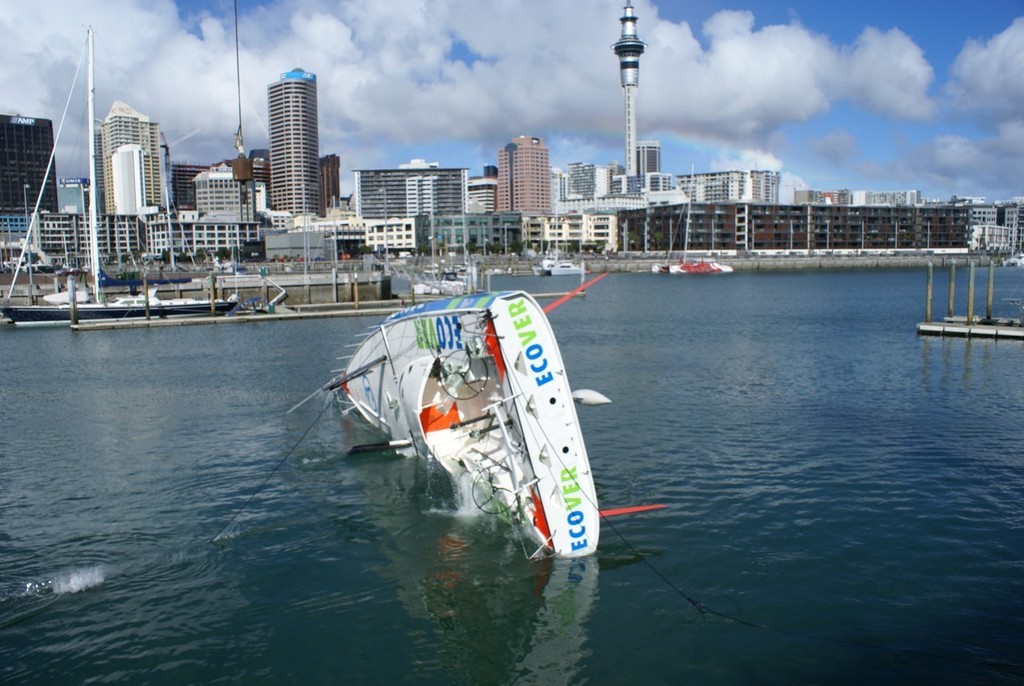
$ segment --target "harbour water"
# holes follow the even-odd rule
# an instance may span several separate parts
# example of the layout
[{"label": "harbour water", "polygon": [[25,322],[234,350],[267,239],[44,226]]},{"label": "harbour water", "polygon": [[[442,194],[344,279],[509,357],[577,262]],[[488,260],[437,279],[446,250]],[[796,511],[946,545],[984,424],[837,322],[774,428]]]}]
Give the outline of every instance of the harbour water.
[{"label": "harbour water", "polygon": [[[924,317],[925,272],[916,270],[748,273],[709,278],[617,273],[550,314],[574,387],[599,390],[613,404],[579,409],[603,507],[664,502],[666,510],[606,522],[596,557],[528,563],[513,531],[461,503],[448,480],[428,464],[378,453],[347,455],[347,448],[376,440],[356,419],[317,399],[286,413],[330,377],[372,317],[76,333],[65,330],[0,330],[0,682],[13,683],[793,684],[1020,683],[1024,678],[1024,452],[1020,449],[1024,346],[1018,341],[917,338],[913,326]],[[996,277],[996,314],[1019,314],[1003,298],[1024,297],[1024,270],[1001,268]],[[567,291],[573,279],[494,278],[493,287]],[[944,315],[946,279],[936,276],[935,312]],[[958,315],[966,311],[966,270],[958,271]]]}]

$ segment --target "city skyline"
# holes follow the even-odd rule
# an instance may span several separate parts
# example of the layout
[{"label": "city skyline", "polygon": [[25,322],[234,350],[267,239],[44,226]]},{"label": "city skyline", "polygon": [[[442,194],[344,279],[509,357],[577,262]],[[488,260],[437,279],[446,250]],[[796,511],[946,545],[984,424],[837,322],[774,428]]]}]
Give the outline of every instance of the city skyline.
[{"label": "city skyline", "polygon": [[[745,0],[732,11],[716,0],[677,2],[634,0],[644,51],[636,138],[662,142],[662,171],[674,174],[748,168],[782,172],[782,201],[800,189],[919,189],[926,199],[977,194],[995,202],[1024,194],[1024,56],[1012,47],[1024,41],[1020,0],[993,0],[965,10],[956,3],[933,3],[917,8],[873,1],[838,8],[800,0],[781,7],[765,0]],[[266,86],[297,64],[319,76],[320,155],[340,155],[343,194],[352,192],[352,169],[392,167],[418,157],[479,174],[508,140],[523,135],[544,138],[554,166],[564,168],[569,162],[622,163],[623,124],[619,61],[611,48],[620,36],[623,0],[542,3],[440,2],[431,5],[355,2],[251,3],[239,2],[243,125],[247,148],[268,148]],[[120,99],[159,123],[170,144],[172,160],[211,163],[232,157],[237,111],[232,2],[80,2],[72,18],[52,0],[9,7],[10,26],[44,26],[46,31],[16,32],[0,27],[0,52],[13,67],[0,77],[0,113],[59,119],[84,42],[86,21],[97,28],[97,111]],[[59,176],[85,176],[87,153],[71,128],[85,120],[75,112],[75,102],[57,154]]]}]

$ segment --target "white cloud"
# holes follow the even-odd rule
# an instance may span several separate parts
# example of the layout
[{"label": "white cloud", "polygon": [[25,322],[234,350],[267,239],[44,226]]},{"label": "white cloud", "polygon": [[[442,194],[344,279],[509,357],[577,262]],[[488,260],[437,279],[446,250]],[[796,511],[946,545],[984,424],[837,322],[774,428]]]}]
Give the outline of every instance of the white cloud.
[{"label": "white cloud", "polygon": [[[496,160],[497,149],[515,135],[541,135],[552,145],[552,163],[622,160],[622,102],[613,44],[618,37],[623,0],[388,0],[276,0],[266,5],[241,4],[243,122],[247,147],[266,147],[266,88],[284,72],[299,66],[318,75],[322,152],[340,154],[345,169],[390,165],[446,148],[455,151],[442,164],[476,167]],[[712,151],[717,164],[793,171],[798,127],[834,116],[867,113],[873,119],[862,128],[837,123],[814,128],[833,131],[808,144],[836,175],[871,166],[870,151],[858,137],[880,138],[879,127],[933,120],[937,106],[930,94],[936,71],[920,48],[903,31],[865,28],[852,45],[840,44],[790,18],[786,24],[760,25],[750,11],[719,11],[707,17],[696,34],[688,23],[664,20],[651,0],[637,0],[638,31],[649,46],[640,63],[639,137],[687,141],[695,152]],[[8,6],[0,23],[0,111],[58,119],[84,42],[85,21],[97,26],[97,111],[102,117],[116,98],[160,121],[178,159],[209,162],[233,155],[233,135],[238,124],[233,21],[230,3],[177,6],[170,0],[79,0],[71,13],[65,0],[39,0]],[[984,174],[963,169],[1001,151],[1019,164],[1024,88],[1024,18],[987,41],[969,41],[951,70],[952,81],[944,92],[964,115],[984,114],[992,131],[987,141],[977,141],[955,129],[908,152],[902,164],[874,161],[873,170],[909,181],[922,168],[952,183]],[[81,172],[69,168],[70,152],[59,152],[60,174]],[[1011,182],[1021,175],[1007,163]]]},{"label": "white cloud", "polygon": [[653,57],[655,100],[652,104],[655,127],[737,144],[756,141],[786,123],[805,121],[828,109],[827,78],[834,55],[827,41],[798,26],[770,26],[755,31],[753,14],[747,12],[722,11],[714,15],[703,27],[709,44],[705,51],[688,39],[686,30],[679,32],[681,49],[664,57]]},{"label": "white cloud", "polygon": [[869,26],[858,38],[852,50],[844,50],[839,65],[839,89],[855,102],[874,112],[882,115],[913,120],[930,119],[936,108],[928,93],[934,74],[921,49],[902,31],[895,29],[883,33]]},{"label": "white cloud", "polygon": [[1018,18],[1004,31],[985,42],[969,39],[951,67],[952,78],[946,90],[959,111],[989,113],[996,117],[1010,117],[1018,119],[1024,116],[1024,18]]},{"label": "white cloud", "polygon": [[776,156],[769,152],[753,149],[739,150],[734,156],[727,157],[723,156],[715,157],[711,163],[711,171],[747,170],[778,171],[782,169],[783,164]]}]

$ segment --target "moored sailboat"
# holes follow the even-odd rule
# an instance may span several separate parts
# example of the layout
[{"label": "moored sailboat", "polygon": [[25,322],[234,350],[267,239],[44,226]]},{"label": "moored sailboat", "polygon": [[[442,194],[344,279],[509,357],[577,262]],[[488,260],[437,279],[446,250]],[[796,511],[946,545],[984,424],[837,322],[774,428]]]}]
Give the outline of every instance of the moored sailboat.
[{"label": "moored sailboat", "polygon": [[[168,318],[223,314],[234,308],[235,302],[228,300],[213,300],[202,298],[178,298],[167,301],[157,300],[155,290],[142,296],[130,295],[108,300],[102,287],[111,280],[101,269],[99,254],[98,227],[98,210],[95,196],[96,188],[95,90],[94,83],[94,32],[90,26],[87,36],[88,66],[87,73],[88,127],[90,183],[89,190],[89,239],[93,300],[85,303],[76,287],[74,276],[69,274],[67,296],[48,299],[47,305],[11,305],[10,300],[17,277],[16,273],[2,311],[4,317],[16,325],[27,326],[49,325],[53,326],[68,325],[82,321],[94,322],[157,317]],[[25,243],[26,247],[30,244],[31,229],[35,222],[35,217],[29,225]],[[117,284],[135,287],[142,282]],[[84,291],[86,284],[78,284]]]},{"label": "moored sailboat", "polygon": [[669,274],[708,275],[730,273],[734,271],[733,266],[721,264],[712,258],[702,258],[698,260],[692,260],[687,258],[690,226],[690,215],[692,200],[687,204],[687,212],[684,235],[683,254],[678,264],[669,265]]}]

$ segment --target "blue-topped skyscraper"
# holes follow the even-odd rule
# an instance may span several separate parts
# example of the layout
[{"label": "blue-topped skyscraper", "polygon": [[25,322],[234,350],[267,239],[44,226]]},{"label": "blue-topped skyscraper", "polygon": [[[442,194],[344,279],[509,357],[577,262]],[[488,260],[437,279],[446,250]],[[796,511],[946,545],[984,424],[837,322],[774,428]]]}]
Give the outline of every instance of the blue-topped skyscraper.
[{"label": "blue-topped skyscraper", "polygon": [[636,18],[631,0],[627,0],[621,20],[621,37],[612,47],[620,62],[620,78],[623,91],[625,115],[625,164],[627,177],[634,177],[638,174],[637,155],[636,91],[638,87],[639,73],[639,60],[647,45],[637,37]]},{"label": "blue-topped skyscraper", "polygon": [[320,165],[318,123],[317,84],[316,76],[298,67],[281,75],[280,80],[268,86],[269,135],[271,174],[270,200],[274,209],[290,212],[295,215],[320,212]]}]

